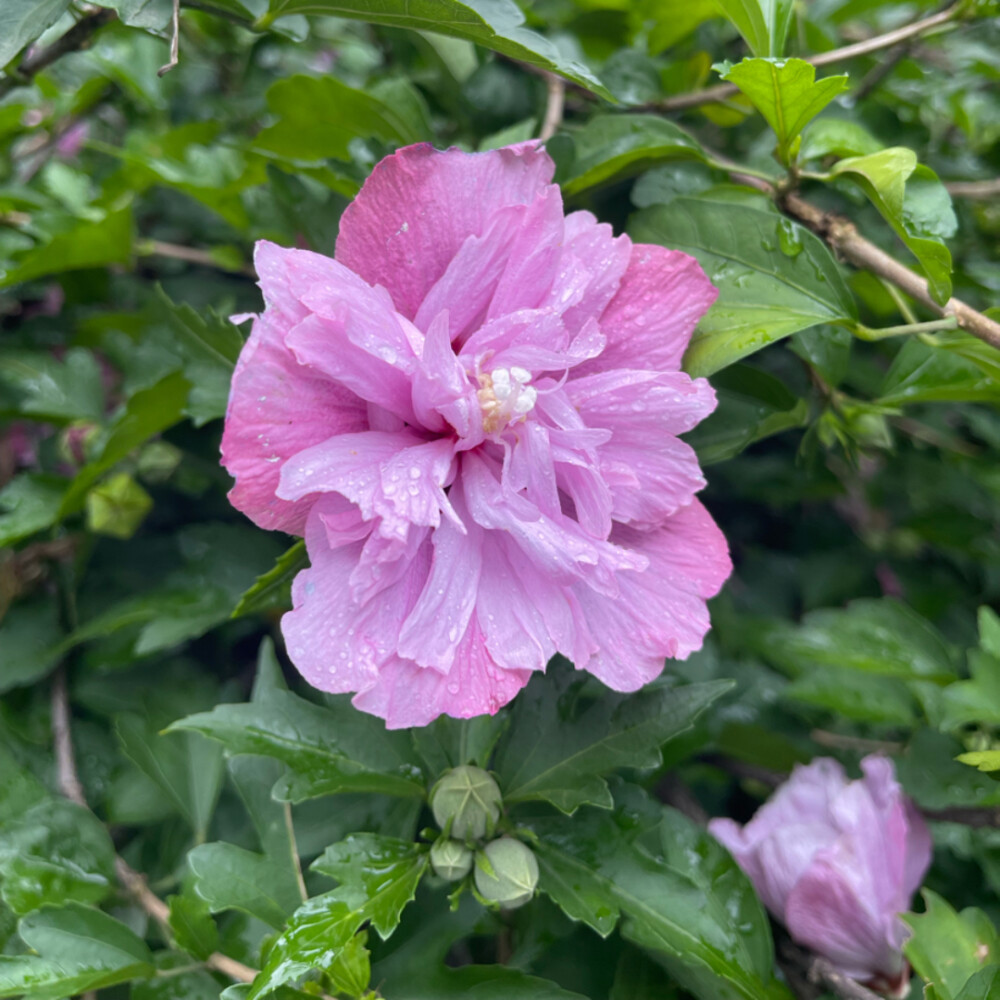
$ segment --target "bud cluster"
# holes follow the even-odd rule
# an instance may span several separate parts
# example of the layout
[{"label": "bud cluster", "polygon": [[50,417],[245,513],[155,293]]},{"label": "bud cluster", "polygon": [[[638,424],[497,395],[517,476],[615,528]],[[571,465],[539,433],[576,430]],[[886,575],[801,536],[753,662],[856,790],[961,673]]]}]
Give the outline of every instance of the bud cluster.
[{"label": "bud cluster", "polygon": [[442,837],[431,847],[430,860],[436,875],[449,881],[462,881],[472,872],[475,888],[482,901],[509,910],[525,904],[533,897],[539,874],[537,861],[531,849],[519,840],[509,835],[495,836],[502,809],[502,796],[496,781],[483,769],[468,765],[454,768],[443,775],[431,793],[431,808],[436,822],[442,831]]}]

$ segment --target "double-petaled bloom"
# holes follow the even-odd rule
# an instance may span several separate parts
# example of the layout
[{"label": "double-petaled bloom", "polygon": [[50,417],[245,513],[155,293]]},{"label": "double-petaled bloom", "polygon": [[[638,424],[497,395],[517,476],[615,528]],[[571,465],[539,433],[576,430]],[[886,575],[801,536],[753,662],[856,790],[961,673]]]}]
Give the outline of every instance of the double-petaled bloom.
[{"label": "double-petaled bloom", "polygon": [[891,760],[871,755],[862,761],[863,779],[848,781],[838,761],[823,757],[795,770],[792,776],[744,827],[725,817],[710,821],[709,831],[726,846],[753,883],[765,906],[786,926],[791,937],[829,960],[844,973],[889,994],[906,996],[909,972],[901,951],[908,932],[899,915],[907,911],[931,861],[931,837],[922,818],[896,781]]},{"label": "double-petaled bloom", "polygon": [[304,535],[311,566],[298,575],[282,626],[290,657],[311,685],[330,692],[356,692],[354,704],[398,727],[424,724],[442,713],[464,717],[498,710],[558,651],[617,690],[634,690],[661,673],[665,657],[684,657],[700,646],[710,623],[704,600],[715,594],[731,570],[725,539],[694,495],[705,485],[694,450],[679,438],[715,408],[710,384],[680,372],[680,362],[696,322],[715,298],[715,290],[692,257],[656,246],[636,245],[584,211],[565,214],[549,156],[532,143],[479,154],[410,146],[381,161],[342,217],[335,259],[261,242],[255,259],[265,303],[235,370],[223,441],[223,462],[236,480],[230,500],[260,526]]}]

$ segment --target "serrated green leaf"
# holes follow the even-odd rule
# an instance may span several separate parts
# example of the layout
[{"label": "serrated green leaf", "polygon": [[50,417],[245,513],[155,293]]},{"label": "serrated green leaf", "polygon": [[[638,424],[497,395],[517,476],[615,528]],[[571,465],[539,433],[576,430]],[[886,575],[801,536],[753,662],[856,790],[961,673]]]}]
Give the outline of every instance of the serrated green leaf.
[{"label": "serrated green leaf", "polygon": [[805,426],[809,415],[806,401],[793,395],[780,380],[763,371],[744,364],[736,364],[715,374],[711,380],[719,405],[710,416],[684,438],[697,451],[700,464],[704,467],[732,458],[754,443],[788,429]]},{"label": "serrated green leaf", "polygon": [[0,388],[15,396],[17,411],[37,419],[64,422],[76,420],[101,421],[104,414],[104,392],[102,387],[100,366],[91,351],[83,348],[70,348],[60,360],[47,351],[7,350],[0,352]]},{"label": "serrated green leaf", "polygon": [[957,228],[957,222],[947,191],[930,168],[918,164],[916,153],[904,147],[890,147],[879,152],[838,161],[830,171],[833,177],[845,177],[861,188],[881,214],[918,260],[927,278],[932,297],[943,306],[952,295],[951,275],[952,265],[951,255],[943,240],[953,235]]},{"label": "serrated green leaf", "polygon": [[0,272],[0,287],[7,287],[45,276],[76,270],[129,264],[132,256],[133,223],[130,209],[110,213],[100,221],[79,221],[68,231],[59,233],[46,242],[34,247],[19,258],[14,267],[4,273]]},{"label": "serrated green leaf", "polygon": [[641,114],[598,115],[590,119],[582,128],[571,133],[573,154],[568,163],[557,172],[557,179],[566,195],[570,196],[605,183],[640,173],[659,162],[678,159],[704,160],[705,156],[698,142],[682,129],[661,117]]},{"label": "serrated green leaf", "polygon": [[294,883],[288,881],[286,865],[267,856],[246,850],[228,843],[212,843],[197,845],[188,855],[188,864],[195,877],[194,889],[213,913],[236,909],[255,917],[279,930],[301,902],[301,897]]},{"label": "serrated green leaf", "polygon": [[976,768],[978,771],[992,775],[1000,770],[1000,751],[992,750],[988,751],[972,751],[958,755],[955,759],[963,764]]},{"label": "serrated green leaf", "polygon": [[376,7],[361,0],[271,0],[267,22],[293,14],[326,15],[357,19],[388,26],[434,32],[467,40],[542,69],[557,73],[607,99],[612,99],[610,93],[586,67],[567,57],[549,40],[524,26],[524,15],[512,0],[388,0]]},{"label": "serrated green leaf", "polygon": [[347,885],[307,901],[294,913],[268,953],[267,959],[248,996],[248,1000],[253,1000],[314,970],[326,971],[332,968],[341,950],[350,945],[351,940],[364,923],[370,920],[383,938],[387,938],[398,923],[402,910],[412,898],[428,864],[428,855],[410,844],[410,854],[360,880],[360,884]]},{"label": "serrated green leaf", "polygon": [[888,676],[945,681],[955,678],[955,668],[951,653],[944,639],[930,623],[905,605],[891,598],[856,600],[843,609],[821,609],[807,613],[798,626],[782,623],[768,629],[760,642],[760,653],[772,662],[794,672],[810,667],[834,666]]},{"label": "serrated green leaf", "polygon": [[298,540],[278,558],[273,568],[258,577],[254,584],[242,595],[232,612],[232,617],[236,618],[265,611],[291,607],[290,585],[296,574],[309,565],[304,541]]},{"label": "serrated green leaf", "polygon": [[741,205],[704,199],[678,198],[668,204],[652,206],[632,216],[628,233],[638,242],[653,243],[694,254],[719,292],[719,298],[701,321],[685,356],[684,367],[691,375],[709,375],[783,337],[818,324],[849,320],[857,314],[855,304],[826,245],[812,233],[772,212]]},{"label": "serrated green leaf", "polygon": [[957,913],[944,899],[927,888],[922,893],[927,911],[922,914],[908,913],[903,918],[914,932],[902,948],[919,975],[931,985],[940,1000],[955,1000],[969,979],[983,968],[1000,962],[1000,943],[991,921],[981,910],[969,908]]},{"label": "serrated green leaf", "polygon": [[205,838],[220,789],[223,772],[222,750],[219,746],[195,733],[181,733],[170,736],[161,734],[149,721],[135,714],[124,714],[117,719],[116,731],[125,753],[145,774],[155,782],[185,818],[199,841]]},{"label": "serrated green leaf", "polygon": [[34,533],[51,527],[58,519],[67,485],[66,480],[59,477],[30,473],[24,473],[15,477],[0,490],[0,547],[8,546]]},{"label": "serrated green leaf", "polygon": [[660,748],[671,739],[686,731],[711,703],[731,688],[731,682],[724,681],[670,688],[664,684],[649,686],[639,694],[623,697],[606,696],[577,717],[565,717],[559,706],[565,685],[547,677],[537,677],[517,699],[511,713],[511,724],[498,750],[495,767],[505,803],[544,799],[569,814],[586,803],[609,808],[613,801],[603,776],[619,767],[656,767],[661,761]]},{"label": "serrated green leaf", "polygon": [[778,138],[778,157],[785,164],[791,163],[795,158],[795,141],[809,122],[840,93],[848,87],[848,76],[830,76],[816,82],[814,65],[801,59],[782,59],[748,58],[737,64],[723,64],[720,70],[722,77],[737,86],[750,100],[772,128]]},{"label": "serrated green leaf", "polygon": [[656,843],[652,850],[636,840],[637,833],[611,813],[587,812],[568,820],[538,821],[532,824],[540,838],[535,847],[543,873],[555,864],[575,891],[571,897],[545,875],[539,885],[578,919],[587,919],[579,898],[582,894],[591,908],[601,899],[611,913],[621,912],[623,937],[643,947],[689,991],[703,1000],[761,1000],[766,997],[788,997],[787,993],[772,980],[772,954],[767,919],[749,883],[729,856],[703,832],[692,828],[689,822],[665,809],[663,821],[648,834]]},{"label": "serrated green leaf", "polygon": [[196,311],[186,304],[175,304],[158,288],[157,294],[184,364],[183,371],[191,386],[186,410],[197,427],[209,421],[225,415],[233,369],[243,345],[243,338],[233,323],[209,310]]},{"label": "serrated green leaf", "polygon": [[154,974],[152,956],[144,942],[123,924],[98,910],[72,903],[64,908],[47,908],[22,919],[18,928],[21,938],[38,955],[0,956],[0,997],[12,997],[29,992],[33,1000],[57,1000]]},{"label": "serrated green leaf", "polygon": [[168,899],[169,909],[168,921],[172,935],[178,946],[186,951],[194,957],[203,961],[218,948],[219,940],[218,930],[212,917],[209,906],[203,899],[188,895],[174,895]]},{"label": "serrated green leaf", "polygon": [[280,782],[277,792],[292,801],[346,791],[369,791],[395,795],[424,797],[425,789],[418,770],[413,765],[407,734],[387,731],[381,721],[354,710],[347,701],[336,701],[334,707],[322,708],[287,692],[277,691],[263,704],[219,705],[211,712],[194,715],[174,723],[169,730],[188,729],[223,743],[231,753],[260,754],[277,758],[290,766],[289,780]]}]

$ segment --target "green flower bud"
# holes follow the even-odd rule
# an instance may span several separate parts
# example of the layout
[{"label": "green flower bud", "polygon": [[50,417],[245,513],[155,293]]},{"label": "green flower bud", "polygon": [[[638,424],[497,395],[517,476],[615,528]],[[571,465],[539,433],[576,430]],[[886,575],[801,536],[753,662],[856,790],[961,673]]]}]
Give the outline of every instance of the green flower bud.
[{"label": "green flower bud", "polygon": [[440,840],[431,847],[430,858],[434,872],[439,876],[449,881],[457,881],[462,879],[472,870],[473,860],[473,852],[462,844],[453,840]]},{"label": "green flower bud", "polygon": [[447,834],[457,840],[479,839],[492,832],[499,817],[501,806],[501,792],[495,781],[486,771],[474,766],[459,766],[445,773],[434,789],[431,800],[431,807],[438,826]]},{"label": "green flower bud", "polygon": [[523,843],[510,837],[503,837],[489,843],[482,851],[492,871],[492,875],[485,865],[477,864],[474,875],[476,888],[485,900],[499,904],[504,909],[513,909],[523,905],[532,899],[539,876],[538,864],[533,852]]}]

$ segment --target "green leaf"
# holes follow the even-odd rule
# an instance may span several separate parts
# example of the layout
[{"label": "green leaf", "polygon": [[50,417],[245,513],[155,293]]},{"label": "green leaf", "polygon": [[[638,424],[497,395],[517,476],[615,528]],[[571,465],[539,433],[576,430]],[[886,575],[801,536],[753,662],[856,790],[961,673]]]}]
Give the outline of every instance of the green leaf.
[{"label": "green leaf", "polygon": [[311,865],[311,869],[334,878],[343,886],[362,889],[369,900],[379,900],[371,904],[370,917],[372,925],[383,939],[387,939],[399,921],[400,913],[413,894],[407,890],[407,881],[399,878],[423,853],[414,843],[371,833],[357,833],[349,836],[344,840],[329,846],[321,856]]},{"label": "green leaf", "polygon": [[954,1000],[995,1000],[1000,994],[1000,966],[995,965],[982,969],[970,978]]},{"label": "green leaf", "polygon": [[904,147],[890,147],[879,152],[840,160],[830,169],[833,177],[845,177],[861,188],[889,224],[918,260],[927,278],[932,297],[943,306],[952,295],[952,256],[942,240],[953,235],[957,228],[957,222],[948,193],[933,171],[918,163],[916,153]]},{"label": "green leaf", "polygon": [[656,55],[685,38],[706,21],[719,16],[721,12],[714,0],[647,0],[641,5],[644,15],[655,22],[649,33],[648,48],[651,55]]},{"label": "green leaf", "polygon": [[847,89],[848,79],[847,75],[829,77],[815,81],[815,66],[801,59],[785,59],[748,58],[735,65],[724,63],[719,67],[722,77],[737,86],[750,100],[775,132],[778,140],[778,158],[787,165],[795,159],[798,146],[795,141],[809,122],[840,93]]},{"label": "green leaf", "polygon": [[679,159],[705,160],[704,153],[696,140],[670,121],[658,116],[641,114],[595,115],[581,129],[571,132],[573,155],[565,165],[561,164],[556,179],[561,185],[565,195],[570,196],[613,180],[641,173],[658,162]]},{"label": "green leaf", "polygon": [[174,723],[168,730],[189,729],[222,742],[231,753],[263,754],[287,763],[292,773],[275,789],[278,796],[293,801],[346,791],[379,792],[392,795],[424,797],[425,789],[419,772],[412,764],[407,733],[386,731],[382,721],[353,709],[347,700],[338,700],[329,708],[321,708],[286,691],[273,691],[265,704],[220,705],[210,712],[194,715]]},{"label": "green leaf", "polygon": [[498,749],[495,768],[506,804],[535,800],[549,801],[567,814],[588,803],[610,809],[613,800],[603,776],[618,767],[649,768],[660,764],[662,744],[691,728],[698,716],[733,685],[728,680],[674,687],[662,683],[647,686],[641,693],[623,697],[608,694],[576,717],[568,716],[560,702],[566,688],[565,679],[555,683],[548,675],[535,678],[513,704],[511,725]]},{"label": "green leaf", "polygon": [[350,144],[356,138],[374,138],[399,145],[410,144],[430,137],[415,130],[407,118],[399,114],[394,105],[387,104],[368,93],[349,87],[331,76],[309,77],[300,75],[281,80],[271,86],[267,93],[268,108],[278,120],[255,137],[254,149],[287,160],[312,162],[332,158],[351,162]]},{"label": "green leaf", "polygon": [[792,0],[717,0],[718,5],[744,38],[755,56],[780,57],[783,53],[794,7]]},{"label": "green leaf", "polygon": [[203,961],[219,947],[218,930],[212,917],[208,904],[202,899],[187,895],[175,895],[169,898],[169,916],[168,921],[172,935],[178,946],[196,958]]},{"label": "green leaf", "polygon": [[885,406],[896,406],[917,403],[951,401],[966,402],[978,401],[995,402],[1000,398],[1000,382],[985,374],[981,365],[962,356],[956,352],[929,345],[916,338],[908,338],[897,354],[882,383],[878,402]]},{"label": "green leaf", "polygon": [[[402,910],[412,898],[428,864],[428,855],[414,844],[401,845],[400,849],[386,848],[386,841],[377,838],[367,842],[375,852],[368,862],[359,856],[353,861],[330,861],[335,870],[345,871],[349,880],[339,888],[306,901],[290,918],[284,930],[274,943],[248,997],[252,1000],[296,979],[313,970],[327,971],[333,968],[342,949],[349,947],[354,935],[369,920],[383,939],[387,938],[398,924]],[[355,848],[363,855],[362,838],[354,838],[352,846],[344,849],[351,854]]]},{"label": "green leaf", "polygon": [[175,339],[178,350],[184,364],[183,371],[191,387],[186,411],[197,427],[225,415],[233,369],[244,342],[237,328],[233,323],[209,310],[196,310],[185,304],[175,304],[158,288],[158,296]]},{"label": "green leaf", "polygon": [[806,400],[797,397],[778,379],[763,371],[744,364],[736,364],[715,374],[711,380],[718,399],[718,406],[710,416],[684,437],[697,452],[702,467],[731,459],[750,445],[787,429],[806,426],[809,414]]},{"label": "green leaf", "polygon": [[5,0],[0,9],[0,68],[9,63],[18,52],[41,35],[49,26],[55,23],[69,7],[70,0]]},{"label": "green leaf", "polygon": [[70,348],[60,361],[47,351],[8,350],[0,352],[0,390],[7,389],[17,400],[17,410],[34,418],[62,423],[74,420],[102,421],[104,413],[104,395],[101,379],[101,369],[90,350],[82,348]]},{"label": "green leaf", "polygon": [[809,669],[787,686],[782,693],[782,698],[825,709],[856,721],[899,726],[911,726],[917,722],[917,706],[905,683],[898,678],[873,675],[827,664],[815,669]]},{"label": "green leaf", "polygon": [[129,265],[132,257],[132,215],[129,209],[111,213],[99,221],[81,221],[69,230],[53,236],[49,241],[35,247],[22,256],[14,267],[5,273],[0,272],[0,287],[7,287],[41,277],[74,270],[99,268],[114,265]]},{"label": "green leaf", "polygon": [[[953,730],[972,723],[1000,725],[1000,659],[981,650],[970,650],[969,663],[972,676],[970,680],[952,683],[941,693],[942,713],[939,723],[940,729]],[[962,762],[975,763],[965,758],[969,755],[963,755]]]},{"label": "green leaf", "polygon": [[268,14],[261,27],[289,14],[328,15],[345,18],[353,18],[388,26],[434,32],[467,40],[542,69],[557,73],[607,99],[612,100],[610,93],[586,67],[564,55],[551,41],[524,27],[524,15],[512,0],[388,0],[376,6],[362,0],[271,0]]},{"label": "green leaf", "polygon": [[146,719],[134,714],[124,714],[117,719],[116,732],[126,755],[150,778],[155,782],[189,823],[198,841],[203,840],[207,832],[221,785],[223,765],[221,748],[193,732],[164,736]]},{"label": "green leaf", "polygon": [[300,570],[305,568],[309,565],[304,540],[298,540],[278,558],[273,568],[258,577],[254,584],[241,596],[230,616],[237,618],[270,610],[291,608],[291,582]]},{"label": "green leaf", "polygon": [[499,713],[493,716],[484,715],[466,719],[458,719],[443,715],[427,726],[410,730],[415,748],[429,769],[430,775],[435,777],[447,769],[469,764],[487,768],[493,750],[510,721],[506,713]]},{"label": "green leaf", "polygon": [[897,775],[906,792],[923,808],[933,810],[963,807],[1000,805],[1000,785],[992,777],[956,760],[964,748],[957,740],[929,729],[918,729],[905,752],[895,758]]},{"label": "green leaf", "polygon": [[955,759],[963,764],[976,768],[978,771],[992,775],[1000,769],[1000,751],[972,751],[958,755]]},{"label": "green leaf", "polygon": [[926,888],[922,893],[927,911],[922,914],[905,914],[904,919],[914,932],[902,949],[919,975],[930,984],[939,1000],[955,1000],[968,980],[983,968],[1000,962],[1000,943],[991,921],[981,910],[969,908],[957,913],[944,899]]},{"label": "green leaf", "polygon": [[[647,950],[684,988],[703,1000],[761,1000],[766,997],[785,997],[789,994],[772,982],[772,949],[766,916],[750,885],[731,858],[708,835],[668,809],[640,843],[627,811],[617,814],[588,811],[568,820],[537,821],[532,825],[540,837],[535,847],[542,874],[539,887],[579,920],[602,901],[609,914],[622,914],[622,936]],[[590,924],[603,933],[612,917],[602,915]],[[562,888],[567,883],[574,888],[571,895]]]},{"label": "green leaf", "polygon": [[[7,905],[17,914],[26,914],[46,904],[62,904],[67,902],[98,903],[110,893],[114,878],[114,850],[105,827],[88,810],[63,799],[47,797],[21,812],[4,811],[0,820],[0,894]],[[4,772],[5,780],[14,771],[12,767]]]},{"label": "green leaf", "polygon": [[709,375],[779,339],[821,323],[853,320],[856,314],[854,300],[843,281],[837,265],[824,243],[806,229],[769,211],[737,204],[690,198],[678,198],[665,205],[655,205],[633,215],[628,232],[638,242],[655,243],[695,255],[719,291],[719,298],[701,321],[685,356],[685,368],[691,375]]},{"label": "green leaf", "polygon": [[66,487],[66,481],[59,477],[30,473],[24,473],[13,478],[0,492],[0,547],[8,546],[32,534],[52,526],[58,519]]},{"label": "green leaf", "polygon": [[28,685],[45,676],[57,662],[58,650],[56,641],[60,628],[58,609],[52,601],[42,600],[14,605],[0,622],[0,694],[17,687]]},{"label": "green leaf", "polygon": [[97,910],[72,903],[62,909],[47,908],[22,919],[19,926],[20,938],[38,955],[0,956],[0,997],[12,997],[28,992],[33,1000],[57,1000],[154,974],[152,955],[144,942],[122,923]]},{"label": "green leaf", "polygon": [[64,517],[79,510],[90,487],[105,473],[141,444],[170,427],[181,419],[188,394],[189,384],[181,373],[176,372],[167,376],[151,387],[135,393],[129,400],[121,413],[110,427],[96,458],[79,472],[64,496],[60,513]]},{"label": "green leaf", "polygon": [[497,965],[487,966],[470,965],[456,969],[440,968],[429,974],[420,969],[406,979],[404,996],[409,1000],[445,1000],[449,998],[483,1000],[586,1000],[581,994],[570,992],[553,982],[528,975],[515,969]]},{"label": "green leaf", "polygon": [[799,152],[800,159],[804,161],[819,159],[832,155],[843,157],[866,155],[877,152],[884,147],[865,127],[856,122],[827,116],[814,122],[805,130]]},{"label": "green leaf", "polygon": [[767,659],[779,666],[796,673],[810,667],[841,667],[885,676],[946,681],[954,679],[955,671],[952,655],[944,639],[930,623],[903,604],[890,598],[856,600],[843,609],[822,609],[807,613],[798,626],[780,622],[767,630],[760,640],[760,652]]},{"label": "green leaf", "polygon": [[211,843],[198,845],[188,855],[188,864],[195,877],[194,890],[206,902],[212,913],[233,909],[247,913],[279,930],[301,902],[301,897],[294,883],[287,879],[287,863],[226,843]]}]

